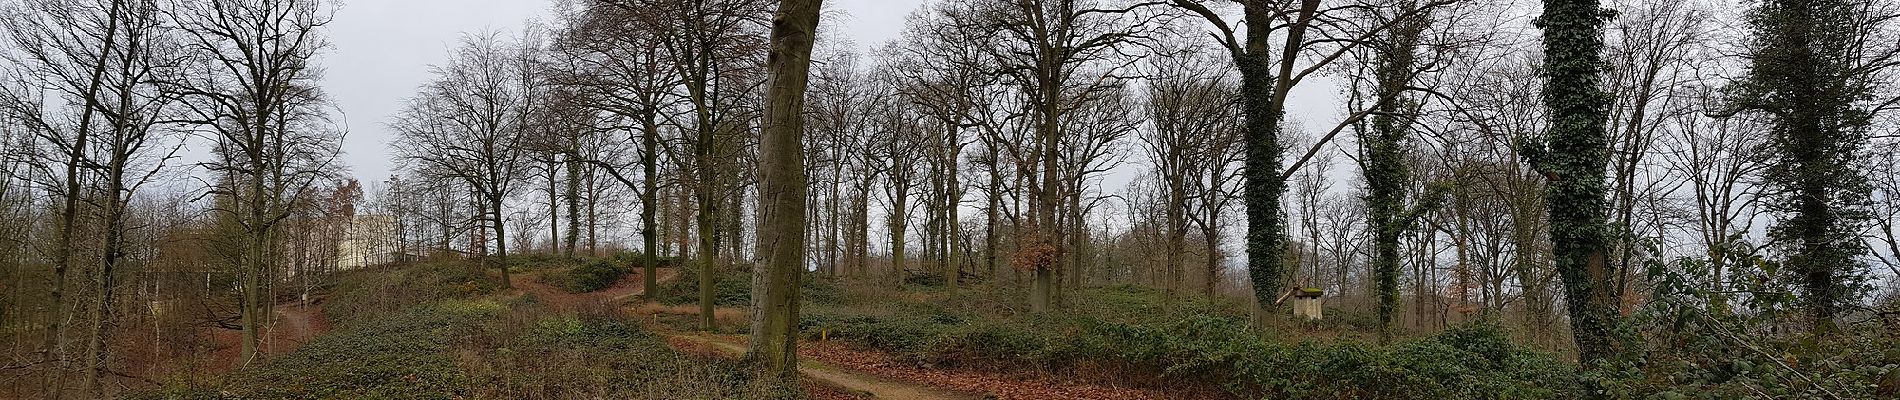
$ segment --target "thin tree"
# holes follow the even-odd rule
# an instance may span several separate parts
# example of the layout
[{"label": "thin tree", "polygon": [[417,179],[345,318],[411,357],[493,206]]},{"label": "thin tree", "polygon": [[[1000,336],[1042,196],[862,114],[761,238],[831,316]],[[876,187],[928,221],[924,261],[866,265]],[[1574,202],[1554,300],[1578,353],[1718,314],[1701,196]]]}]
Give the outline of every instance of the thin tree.
[{"label": "thin tree", "polygon": [[493,234],[503,287],[511,287],[508,269],[505,203],[525,173],[523,162],[526,152],[528,102],[539,83],[520,69],[535,68],[523,62],[521,53],[527,51],[506,45],[496,33],[465,37],[449,63],[436,69],[437,78],[422,89],[392,126],[399,134],[392,146],[411,168],[432,174],[435,178],[460,181],[473,190],[481,218]]},{"label": "thin tree", "polygon": [[[43,168],[56,164],[60,174],[37,174],[49,178],[64,177],[60,180],[44,182],[59,199],[54,248],[52,252],[53,281],[49,290],[51,312],[46,322],[44,354],[58,362],[60,371],[67,371],[64,316],[68,273],[78,261],[77,234],[87,167],[98,113],[110,99],[105,95],[108,69],[123,32],[124,0],[94,1],[67,0],[8,4],[3,21],[7,36],[16,51],[7,53],[12,72],[22,79],[32,79],[8,88],[4,101],[9,116],[26,125],[51,151],[33,151],[32,163]],[[48,89],[71,96],[77,104],[77,121],[69,124],[61,111],[46,108]],[[55,374],[48,378],[49,395],[58,398],[64,379]]]}]

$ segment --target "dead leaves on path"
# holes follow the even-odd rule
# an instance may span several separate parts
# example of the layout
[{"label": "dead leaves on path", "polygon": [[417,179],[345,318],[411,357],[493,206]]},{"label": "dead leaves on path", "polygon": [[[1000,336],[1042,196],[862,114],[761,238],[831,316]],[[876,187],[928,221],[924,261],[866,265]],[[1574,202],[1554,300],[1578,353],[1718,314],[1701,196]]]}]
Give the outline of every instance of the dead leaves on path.
[{"label": "dead leaves on path", "polygon": [[920,367],[897,361],[885,353],[854,349],[836,342],[802,342],[800,346],[800,356],[856,371],[894,380],[919,383],[956,391],[988,394],[990,398],[1014,400],[1096,399],[1165,400],[1207,398],[1203,395],[1188,395],[1183,393],[1146,389],[1106,386],[1092,383],[1060,381],[1046,376],[1019,377],[992,372],[953,370]]}]

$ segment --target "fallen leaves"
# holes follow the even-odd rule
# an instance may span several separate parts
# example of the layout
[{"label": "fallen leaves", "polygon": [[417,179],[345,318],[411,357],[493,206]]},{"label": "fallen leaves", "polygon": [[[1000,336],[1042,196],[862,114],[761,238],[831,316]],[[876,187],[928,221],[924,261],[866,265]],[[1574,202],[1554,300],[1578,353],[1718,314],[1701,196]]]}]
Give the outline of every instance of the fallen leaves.
[{"label": "fallen leaves", "polygon": [[837,342],[805,342],[800,344],[800,356],[856,371],[898,381],[920,383],[956,391],[987,394],[989,398],[1017,400],[1070,399],[1114,399],[1145,400],[1214,398],[1206,394],[1192,394],[1150,389],[1112,386],[1088,382],[1065,381],[1051,376],[1032,374],[1008,374],[997,371],[958,370],[920,367],[897,361],[886,353],[852,348]]}]

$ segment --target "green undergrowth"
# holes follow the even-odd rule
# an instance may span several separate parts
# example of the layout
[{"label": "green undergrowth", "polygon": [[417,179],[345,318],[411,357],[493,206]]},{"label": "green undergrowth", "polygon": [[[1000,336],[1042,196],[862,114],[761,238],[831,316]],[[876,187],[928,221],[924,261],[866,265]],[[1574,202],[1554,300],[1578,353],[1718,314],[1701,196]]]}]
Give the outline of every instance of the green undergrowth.
[{"label": "green undergrowth", "polygon": [[[329,303],[343,322],[337,330],[302,345],[295,351],[237,371],[216,382],[196,385],[177,384],[135,397],[154,399],[597,399],[601,398],[706,399],[762,398],[768,395],[738,363],[675,352],[664,340],[621,315],[556,313],[530,296],[505,296],[461,289],[462,271],[451,265],[420,265],[380,272],[388,283],[374,283],[374,278],[340,282],[334,294],[344,296]],[[374,307],[356,302],[374,300],[359,292],[407,282],[417,286],[427,281],[441,284],[441,292],[415,286],[417,292],[386,299],[390,306]]]},{"label": "green undergrowth", "polygon": [[1626,365],[1609,387],[1624,398],[1644,396],[1660,399],[1799,398],[1884,399],[1900,398],[1900,350],[1891,334],[1872,329],[1844,332],[1833,337],[1819,340],[1809,337],[1754,339],[1744,343],[1716,332],[1699,332],[1687,327],[1694,335],[1675,335],[1652,345],[1644,354],[1640,370],[1631,370],[1638,366]]},{"label": "green undergrowth", "polygon": [[[719,269],[714,281],[714,305],[722,307],[744,307],[750,305],[751,277],[749,270],[735,269]],[[678,275],[670,281],[661,283],[654,293],[658,302],[669,305],[698,304],[700,298],[699,285],[700,268],[695,264],[688,264],[679,268]],[[836,305],[842,301],[843,292],[832,279],[808,273],[801,281],[800,294],[803,304]]]},{"label": "green undergrowth", "polygon": [[847,306],[810,306],[800,324],[809,337],[825,336],[893,353],[900,361],[929,366],[994,370],[1029,370],[1070,375],[1092,370],[1119,382],[1161,388],[1188,386],[1210,388],[1243,398],[1353,399],[1541,399],[1572,398],[1577,392],[1576,368],[1556,357],[1512,344],[1503,329],[1484,323],[1457,326],[1437,335],[1382,345],[1350,339],[1328,341],[1279,339],[1249,327],[1238,305],[1217,303],[1185,296],[1170,299],[1164,292],[1136,287],[1111,287],[1069,292],[1063,311],[1033,316],[1015,309],[985,289],[887,295],[848,294]]},{"label": "green undergrowth", "polygon": [[568,269],[552,270],[544,273],[540,276],[540,280],[570,293],[584,293],[602,290],[612,286],[633,272],[633,267],[611,260],[601,259],[584,262]]},{"label": "green undergrowth", "polygon": [[325,312],[331,320],[342,326],[404,312],[415,307],[451,299],[462,299],[494,293],[500,289],[498,279],[484,272],[472,262],[435,261],[423,263],[352,271],[338,275],[323,301]]}]

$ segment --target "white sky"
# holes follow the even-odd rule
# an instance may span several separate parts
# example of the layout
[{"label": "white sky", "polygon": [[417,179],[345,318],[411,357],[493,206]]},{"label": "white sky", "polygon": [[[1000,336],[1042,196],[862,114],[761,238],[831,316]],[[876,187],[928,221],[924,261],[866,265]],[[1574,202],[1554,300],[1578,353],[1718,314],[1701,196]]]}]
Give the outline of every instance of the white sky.
[{"label": "white sky", "polygon": [[[444,61],[462,34],[486,31],[515,32],[528,20],[550,20],[554,0],[343,0],[328,30],[332,48],[321,58],[327,72],[322,83],[339,107],[350,131],[343,144],[343,159],[353,174],[367,185],[388,178],[395,167],[388,144],[393,135],[385,125],[419,86],[431,78],[430,66]],[[824,24],[847,24],[838,31],[865,49],[894,38],[903,27],[905,17],[924,0],[828,0]]]}]

